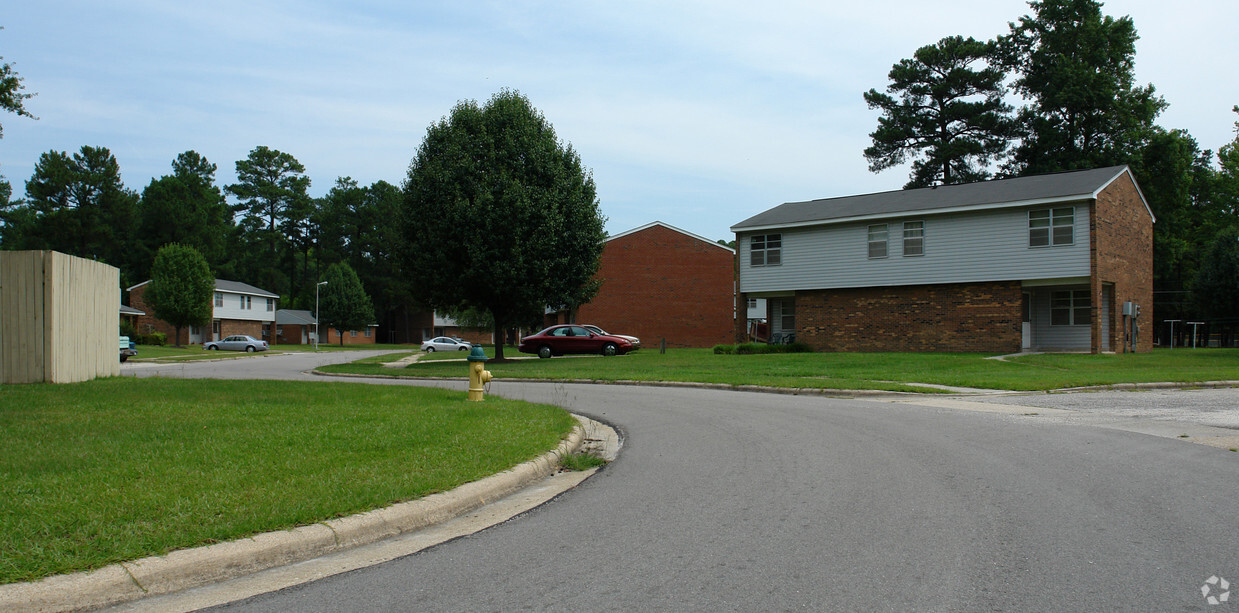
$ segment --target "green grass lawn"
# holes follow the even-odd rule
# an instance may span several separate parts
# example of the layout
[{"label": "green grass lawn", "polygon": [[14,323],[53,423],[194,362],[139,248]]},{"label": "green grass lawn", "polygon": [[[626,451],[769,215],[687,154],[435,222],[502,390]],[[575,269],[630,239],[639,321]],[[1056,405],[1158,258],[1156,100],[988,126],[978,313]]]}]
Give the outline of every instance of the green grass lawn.
[{"label": "green grass lawn", "polygon": [[462,391],[366,385],[335,381],[319,383],[290,382],[110,378],[77,384],[0,385],[0,553],[0,583],[31,580],[54,574],[91,569],[115,562],[317,522],[443,491],[501,471],[553,449],[576,423],[563,409],[492,397],[483,403],[466,402]]},{"label": "green grass lawn", "polygon": [[[1140,382],[1195,382],[1239,379],[1239,349],[1157,350],[1149,353],[1114,355],[1056,354],[1031,355],[1002,361],[988,360],[984,354],[864,353],[828,353],[745,355],[714,355],[710,349],[669,349],[666,354],[645,350],[611,359],[591,356],[517,360],[501,363],[488,363],[487,367],[497,379],[564,379],[696,382],[797,388],[868,389],[899,391],[933,391],[916,383],[1008,390],[1046,390],[1070,387]],[[345,364],[321,367],[327,372],[437,377],[464,377],[468,373],[463,362],[420,361],[404,369],[390,369],[371,364]],[[512,348],[504,348],[507,356],[521,355]]]}]

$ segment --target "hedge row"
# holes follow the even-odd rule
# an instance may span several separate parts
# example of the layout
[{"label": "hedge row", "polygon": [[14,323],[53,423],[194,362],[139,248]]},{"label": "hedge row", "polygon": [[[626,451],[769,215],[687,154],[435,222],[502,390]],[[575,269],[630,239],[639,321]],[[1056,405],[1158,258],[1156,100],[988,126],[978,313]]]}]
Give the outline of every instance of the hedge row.
[{"label": "hedge row", "polygon": [[716,345],[713,349],[714,354],[729,355],[743,355],[785,353],[809,353],[813,351],[809,345],[800,342],[785,344],[747,343],[736,345]]}]

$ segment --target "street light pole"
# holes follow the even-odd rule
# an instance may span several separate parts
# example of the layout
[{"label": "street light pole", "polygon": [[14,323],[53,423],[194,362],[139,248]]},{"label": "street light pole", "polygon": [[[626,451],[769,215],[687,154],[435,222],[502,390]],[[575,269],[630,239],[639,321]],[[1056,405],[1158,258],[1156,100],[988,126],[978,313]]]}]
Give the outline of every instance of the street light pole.
[{"label": "street light pole", "polygon": [[319,289],[328,283],[327,281],[320,281],[316,286],[315,320],[315,351],[318,351],[320,325],[319,324]]}]

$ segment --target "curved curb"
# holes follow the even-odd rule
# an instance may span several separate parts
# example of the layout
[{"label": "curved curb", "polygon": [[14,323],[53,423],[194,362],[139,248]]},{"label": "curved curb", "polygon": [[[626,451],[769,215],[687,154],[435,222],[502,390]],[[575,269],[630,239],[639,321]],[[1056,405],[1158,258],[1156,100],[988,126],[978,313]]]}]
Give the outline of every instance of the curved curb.
[{"label": "curved curb", "polygon": [[[786,388],[767,386],[693,382],[584,379],[530,379],[517,378],[505,380],[516,383],[540,383],[618,385],[722,390],[793,395],[815,395],[836,398],[875,397],[888,396],[923,396],[925,392],[917,392],[865,389],[813,388]],[[1196,382],[1168,382],[1120,383],[1041,390],[979,390],[975,392],[947,392],[930,394],[934,396],[983,396],[997,394],[1026,395],[1096,391],[1130,390],[1183,389],[1201,388],[1207,389],[1239,387],[1239,380]],[[468,381],[465,377],[425,377],[375,374],[335,373],[316,370],[307,371],[313,375],[328,377],[393,379],[435,381]],[[915,382],[907,386],[918,386]],[[923,387],[929,384],[918,384]]]},{"label": "curved curb", "polygon": [[[587,379],[536,379],[510,378],[503,381],[518,383],[583,384],[659,387],[667,387],[784,394],[789,395],[817,395],[836,398],[850,398],[862,396],[918,395],[922,393],[912,392],[863,389],[810,388],[784,388],[768,386],[694,382]],[[316,370],[306,371],[315,376],[350,378],[366,378],[433,381],[468,381],[463,377],[408,376],[377,374],[335,373]]]},{"label": "curved curb", "polygon": [[0,610],[50,611],[78,611],[114,605],[158,594],[164,594],[213,583],[371,543],[457,517],[510,494],[554,473],[561,458],[577,450],[585,440],[585,429],[580,422],[554,450],[505,471],[441,493],[363,513],[281,531],[265,533],[225,543],[174,551],[169,554],[116,564],[92,571],[49,577],[39,581],[0,586]]}]

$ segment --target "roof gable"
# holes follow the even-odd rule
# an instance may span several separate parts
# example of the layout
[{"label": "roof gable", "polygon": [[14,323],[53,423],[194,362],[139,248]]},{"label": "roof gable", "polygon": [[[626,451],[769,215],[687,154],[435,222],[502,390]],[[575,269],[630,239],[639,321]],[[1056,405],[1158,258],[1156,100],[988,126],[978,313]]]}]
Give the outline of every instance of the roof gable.
[{"label": "roof gable", "polygon": [[782,204],[732,226],[731,231],[737,232],[763,229],[839,223],[849,221],[906,215],[910,213],[937,213],[1024,206],[1091,199],[1124,173],[1131,175],[1127,166],[1117,166],[1097,169],[1056,173],[972,183],[886,192]]},{"label": "roof gable", "polygon": [[263,297],[278,298],[279,296],[251,285],[240,282],[217,279],[215,279],[214,284],[216,291],[259,296]]},{"label": "roof gable", "polygon": [[604,242],[608,242],[646,230],[655,227],[662,227],[669,230],[703,242],[709,245],[723,249],[728,251],[734,253],[734,249],[701,236],[681,229],[660,221],[655,221],[608,237]]}]

